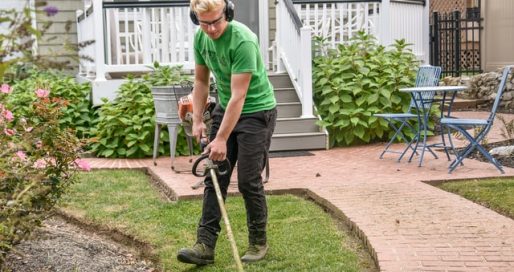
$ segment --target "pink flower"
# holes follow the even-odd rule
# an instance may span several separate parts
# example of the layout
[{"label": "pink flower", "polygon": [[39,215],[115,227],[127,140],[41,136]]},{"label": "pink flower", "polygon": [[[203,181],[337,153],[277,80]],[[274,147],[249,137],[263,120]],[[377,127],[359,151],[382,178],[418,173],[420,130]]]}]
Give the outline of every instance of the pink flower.
[{"label": "pink flower", "polygon": [[47,90],[43,89],[39,89],[35,91],[37,97],[42,98],[48,97],[50,92]]},{"label": "pink flower", "polygon": [[34,167],[37,168],[42,169],[40,168],[45,168],[47,165],[46,161],[42,159],[38,159],[34,164]]},{"label": "pink flower", "polygon": [[76,166],[80,169],[85,171],[89,171],[91,170],[91,166],[89,164],[86,160],[78,159],[77,158],[74,162]]},{"label": "pink flower", "polygon": [[8,94],[12,92],[12,88],[7,84],[3,83],[5,84],[2,84],[0,88],[0,92],[3,93]]},{"label": "pink flower", "polygon": [[25,128],[26,133],[27,132],[31,132],[33,129],[33,127],[27,127],[29,128]]},{"label": "pink flower", "polygon": [[9,121],[9,122],[13,120],[14,118],[14,117],[11,111],[7,110],[5,110],[4,109],[3,114],[6,120]]},{"label": "pink flower", "polygon": [[26,156],[25,152],[21,151],[17,151],[16,153],[16,157],[17,156],[22,160],[26,160]]},{"label": "pink flower", "polygon": [[7,136],[14,136],[15,134],[15,130],[6,128],[5,127],[4,132]]}]

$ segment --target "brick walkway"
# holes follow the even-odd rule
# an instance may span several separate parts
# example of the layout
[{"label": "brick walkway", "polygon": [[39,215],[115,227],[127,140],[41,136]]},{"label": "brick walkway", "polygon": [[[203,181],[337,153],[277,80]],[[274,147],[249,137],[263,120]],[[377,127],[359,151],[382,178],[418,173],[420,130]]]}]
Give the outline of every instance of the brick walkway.
[{"label": "brick walkway", "polygon": [[[381,160],[377,158],[383,147],[382,143],[362,146],[311,152],[314,156],[271,158],[271,180],[265,187],[268,192],[294,192],[307,194],[353,226],[354,230],[367,244],[381,271],[514,271],[514,221],[497,213],[458,196],[438,189],[426,183],[447,180],[499,176],[514,176],[514,168],[505,168],[506,174],[501,175],[493,165],[467,159],[452,175],[447,173],[448,161],[441,152],[438,160],[426,153],[423,166],[418,168],[417,163],[396,162],[396,155],[390,154]],[[203,189],[193,190],[189,187],[198,180],[189,174],[177,174],[171,171],[169,158],[162,157],[154,167],[150,159],[132,160],[89,159],[94,168],[146,168],[177,199],[200,197]],[[488,138],[489,142],[502,140],[498,129],[502,122],[497,121]],[[188,158],[179,157],[174,166],[179,169],[190,169]],[[235,194],[238,188],[233,182],[229,190]],[[461,114],[483,116],[483,113],[457,113]]]}]

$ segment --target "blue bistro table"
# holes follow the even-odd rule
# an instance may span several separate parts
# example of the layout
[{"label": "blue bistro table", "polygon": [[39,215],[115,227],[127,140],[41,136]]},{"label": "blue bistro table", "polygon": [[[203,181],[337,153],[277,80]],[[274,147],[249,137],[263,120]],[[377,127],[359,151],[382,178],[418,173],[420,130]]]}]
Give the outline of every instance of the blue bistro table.
[{"label": "blue bistro table", "polygon": [[[453,149],[450,133],[448,133],[448,139],[449,145],[446,144],[444,134],[441,130],[441,142],[429,145],[427,144],[428,122],[431,105],[435,102],[441,102],[441,118],[446,117],[450,117],[452,106],[457,92],[463,91],[468,88],[465,86],[429,86],[427,87],[412,87],[399,89],[399,91],[411,94],[412,98],[415,102],[418,116],[418,128],[415,136],[404,151],[400,157],[400,159],[404,156],[408,149],[415,145],[412,149],[413,151],[409,159],[410,163],[419,148],[421,151],[419,165],[421,167],[425,150],[427,150],[437,159],[437,155],[432,151],[431,147],[439,147],[443,148],[449,161],[451,160],[449,154],[448,149]],[[442,96],[441,98],[435,96],[436,93]],[[446,104],[447,110],[444,109]]]}]

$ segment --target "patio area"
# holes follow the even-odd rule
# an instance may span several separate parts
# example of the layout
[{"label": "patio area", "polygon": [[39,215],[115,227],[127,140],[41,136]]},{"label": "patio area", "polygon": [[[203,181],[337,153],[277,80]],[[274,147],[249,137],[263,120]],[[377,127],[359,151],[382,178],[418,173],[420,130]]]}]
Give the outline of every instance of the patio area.
[{"label": "patio area", "polygon": [[[504,176],[492,164],[467,159],[450,175],[447,169],[449,163],[444,154],[439,152],[439,160],[426,153],[422,168],[418,167],[417,160],[409,164],[405,159],[398,164],[396,155],[388,155],[382,160],[378,158],[383,148],[382,143],[345,148],[336,148],[326,151],[313,151],[314,156],[270,158],[271,172],[270,180],[265,186],[268,193],[287,193],[307,195],[348,223],[354,231],[368,246],[381,271],[514,271],[514,220],[458,196],[436,188],[426,183],[473,178],[514,176],[514,168],[505,168]],[[175,200],[201,197],[202,189],[194,190],[190,187],[199,180],[190,174],[177,174],[172,171],[169,157],[160,157],[157,166],[153,166],[152,159],[131,160],[121,159],[88,159],[93,168],[145,168]],[[502,123],[497,120],[487,138],[488,142],[502,141],[501,131]],[[174,164],[176,168],[185,170],[191,167],[188,157],[179,157]],[[457,117],[485,117],[488,113],[482,112],[455,112]],[[237,193],[237,185],[235,180],[228,190],[232,193]],[[514,115],[503,115],[510,121]],[[392,148],[402,148],[398,145]]]}]

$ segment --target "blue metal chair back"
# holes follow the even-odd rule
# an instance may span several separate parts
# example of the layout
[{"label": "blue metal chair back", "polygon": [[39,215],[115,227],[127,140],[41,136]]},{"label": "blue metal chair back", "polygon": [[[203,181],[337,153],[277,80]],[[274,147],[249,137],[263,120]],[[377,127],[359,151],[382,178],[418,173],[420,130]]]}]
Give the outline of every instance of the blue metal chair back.
[{"label": "blue metal chair back", "polygon": [[501,101],[501,98],[503,94],[509,74],[510,74],[511,70],[514,66],[506,66],[503,71],[502,75],[501,80],[498,86],[498,90],[492,107],[490,116],[488,118],[488,122],[492,123],[495,117],[498,108]]},{"label": "blue metal chair back", "polygon": [[[469,142],[468,146],[466,146],[462,152],[456,152],[456,159],[450,164],[449,173],[450,173],[467,157],[475,150],[477,150],[489,160],[501,173],[505,173],[500,163],[481,145],[481,141],[486,137],[492,126],[505,88],[508,77],[514,65],[511,66],[506,66],[503,71],[496,96],[492,106],[490,114],[487,119],[465,119],[467,118],[457,119],[445,118],[441,119],[441,123],[451,128],[456,130],[466,137]],[[471,135],[467,130],[470,126],[482,128],[477,135]]]},{"label": "blue metal chair back", "polygon": [[[415,87],[421,87],[438,86],[441,73],[441,67],[437,66],[421,66],[417,73]],[[430,109],[433,99],[435,92],[423,92],[421,95],[417,94],[411,100],[409,108],[409,112],[416,108],[416,102],[420,107],[423,107],[428,110]],[[423,101],[423,103],[420,102]]]}]

